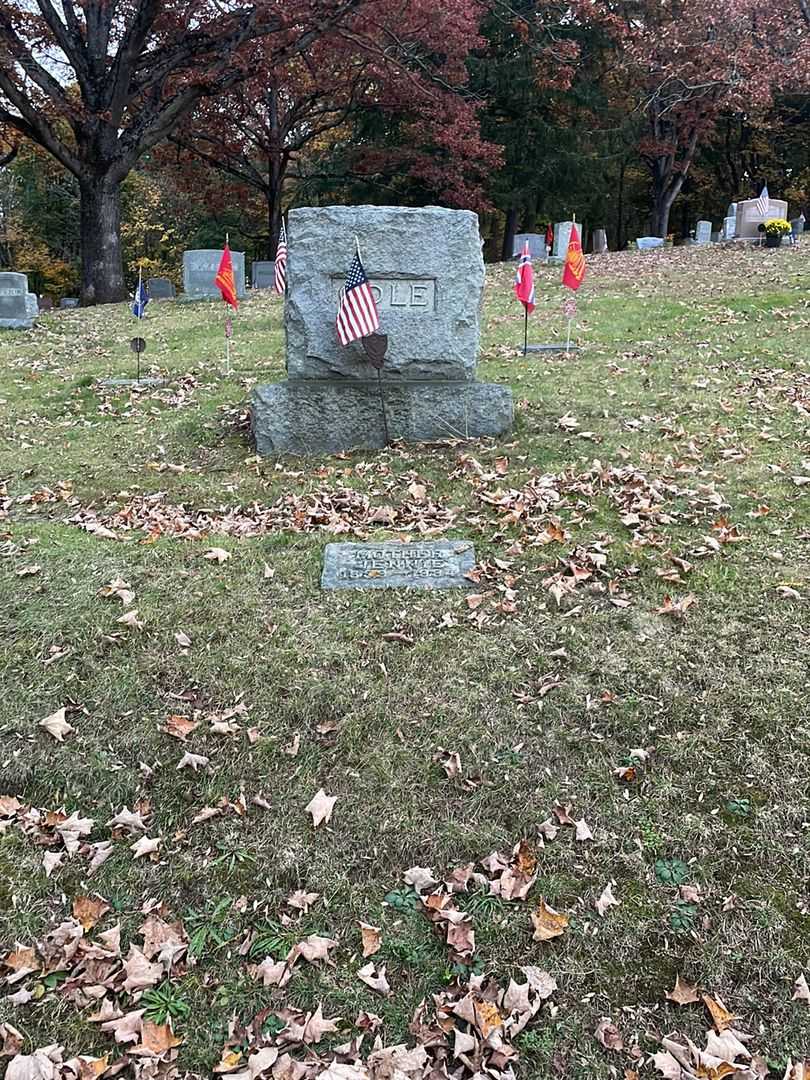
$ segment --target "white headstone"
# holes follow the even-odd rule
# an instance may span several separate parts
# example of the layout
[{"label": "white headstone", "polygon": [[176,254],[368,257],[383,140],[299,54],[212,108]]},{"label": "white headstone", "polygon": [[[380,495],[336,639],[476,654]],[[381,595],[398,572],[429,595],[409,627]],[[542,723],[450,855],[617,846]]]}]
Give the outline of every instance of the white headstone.
[{"label": "white headstone", "polygon": [[736,223],[736,213],[724,218],[722,237],[725,240],[733,239],[735,235]]},{"label": "white headstone", "polygon": [[571,233],[573,226],[573,221],[562,221],[554,224],[554,232],[553,255],[560,258],[565,258],[568,248]]},{"label": "white headstone", "polygon": [[695,238],[697,244],[707,244],[711,241],[712,227],[711,221],[701,220],[697,222]]},{"label": "white headstone", "polygon": [[636,243],[638,250],[643,251],[663,247],[665,243],[664,237],[640,237],[636,239]]}]

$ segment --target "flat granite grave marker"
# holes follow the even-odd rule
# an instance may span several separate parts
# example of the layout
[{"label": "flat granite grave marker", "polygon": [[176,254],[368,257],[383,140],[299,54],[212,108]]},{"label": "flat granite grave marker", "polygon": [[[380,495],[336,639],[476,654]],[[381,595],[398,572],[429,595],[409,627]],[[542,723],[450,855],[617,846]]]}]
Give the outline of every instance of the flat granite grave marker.
[{"label": "flat granite grave marker", "polygon": [[[287,282],[285,313],[287,382],[255,387],[252,402],[252,427],[258,454],[315,454],[379,448],[396,439],[413,442],[500,435],[512,426],[513,405],[510,387],[475,381],[484,272],[477,216],[473,212],[430,207],[331,206],[293,209],[289,214]],[[362,342],[341,346],[335,324],[339,296],[358,241],[362,259],[380,315],[379,333],[387,337],[387,350],[379,373],[369,364]]]},{"label": "flat granite grave marker", "polygon": [[[222,250],[213,249],[186,250],[183,255],[183,286],[186,299],[221,299],[221,294],[214,281],[222,255]],[[245,281],[245,256],[243,252],[231,251],[234,278],[238,299],[246,298]]]},{"label": "flat granite grave marker", "polygon": [[63,297],[60,301],[59,305],[60,309],[71,309],[78,308],[80,304],[79,298]]},{"label": "flat granite grave marker", "polygon": [[474,584],[465,576],[476,565],[473,544],[466,541],[429,541],[425,542],[333,543],[326,545],[321,583],[324,589],[420,588],[424,589],[469,588]]},{"label": "flat granite grave marker", "polygon": [[11,272],[0,272],[0,327],[12,329],[30,329],[32,325],[31,315],[29,311],[27,275],[21,273]]}]

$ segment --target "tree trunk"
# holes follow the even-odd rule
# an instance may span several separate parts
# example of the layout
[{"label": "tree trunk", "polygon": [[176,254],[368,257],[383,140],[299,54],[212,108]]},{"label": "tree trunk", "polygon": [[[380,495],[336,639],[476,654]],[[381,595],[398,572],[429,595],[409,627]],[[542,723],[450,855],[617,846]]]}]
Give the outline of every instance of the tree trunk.
[{"label": "tree trunk", "polygon": [[502,248],[501,257],[502,261],[508,261],[512,259],[514,252],[514,243],[517,225],[518,209],[516,206],[510,206],[506,212],[506,216]]},{"label": "tree trunk", "polygon": [[80,226],[82,265],[81,301],[83,305],[118,302],[128,297],[124,278],[120,234],[120,185],[104,176],[90,175],[80,180]]},{"label": "tree trunk", "polygon": [[627,165],[626,161],[622,160],[619,173],[617,196],[616,223],[616,234],[615,249],[618,251],[624,250],[626,242],[624,216],[624,205],[625,177]]}]

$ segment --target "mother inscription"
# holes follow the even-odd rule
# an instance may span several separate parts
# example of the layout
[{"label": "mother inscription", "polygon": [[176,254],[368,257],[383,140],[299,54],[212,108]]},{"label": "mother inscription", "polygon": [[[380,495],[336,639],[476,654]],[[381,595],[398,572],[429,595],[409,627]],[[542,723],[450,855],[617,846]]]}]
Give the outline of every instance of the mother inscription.
[{"label": "mother inscription", "polygon": [[325,589],[413,588],[436,589],[460,587],[469,588],[473,584],[466,575],[473,568],[475,561],[473,545],[466,541],[434,541],[432,542],[334,543],[326,545],[321,585]]}]

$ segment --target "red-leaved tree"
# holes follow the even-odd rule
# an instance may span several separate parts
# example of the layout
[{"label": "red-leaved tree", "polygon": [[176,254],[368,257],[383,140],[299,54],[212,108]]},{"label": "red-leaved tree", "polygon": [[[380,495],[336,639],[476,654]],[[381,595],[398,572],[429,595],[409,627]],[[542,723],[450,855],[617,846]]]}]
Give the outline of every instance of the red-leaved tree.
[{"label": "red-leaved tree", "polygon": [[225,93],[250,74],[249,44],[261,40],[265,75],[307,49],[359,8],[363,0],[254,0],[247,4],[229,0],[5,0],[0,5],[0,121],[44,148],[78,179],[81,202],[82,294],[83,303],[114,301],[125,297],[120,238],[120,185],[145,152],[163,142],[203,97]]},{"label": "red-leaved tree", "polygon": [[[307,180],[324,146],[342,145],[344,164],[360,177],[380,173],[418,178],[438,198],[457,206],[473,207],[485,204],[484,186],[489,171],[498,161],[498,149],[482,140],[475,104],[465,95],[466,57],[480,42],[477,28],[483,10],[478,0],[447,0],[439,6],[422,0],[366,0],[360,8],[306,51],[273,68],[268,79],[267,42],[258,42],[251,48],[249,65],[256,73],[220,99],[204,98],[174,132],[170,141],[179,153],[166,148],[159,158],[188,186],[196,183],[193,159],[218,169],[233,181],[255,190],[265,199],[269,257],[275,252],[281,217],[282,195],[287,179]],[[383,130],[396,124],[405,129],[406,137],[393,146],[385,139],[352,145],[361,115],[379,116]]]}]

